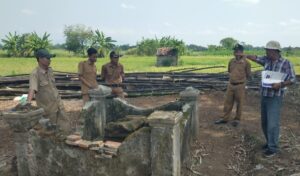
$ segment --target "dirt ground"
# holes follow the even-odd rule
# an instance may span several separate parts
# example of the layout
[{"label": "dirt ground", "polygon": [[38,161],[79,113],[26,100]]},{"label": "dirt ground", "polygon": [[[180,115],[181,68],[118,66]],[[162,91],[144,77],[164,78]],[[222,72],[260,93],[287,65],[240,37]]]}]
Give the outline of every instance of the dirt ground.
[{"label": "dirt ground", "polygon": [[[243,114],[243,119],[239,127],[233,127],[229,124],[223,125],[214,125],[214,121],[222,114],[224,92],[217,92],[206,92],[202,93],[199,99],[200,112],[199,116],[200,122],[200,135],[193,145],[193,152],[192,165],[183,169],[183,175],[190,176],[198,175],[217,176],[248,175],[267,176],[280,175],[285,176],[300,172],[300,110],[298,105],[291,101],[289,97],[286,97],[282,111],[281,120],[280,153],[274,157],[267,160],[264,156],[261,147],[264,143],[264,139],[262,133],[260,125],[260,99],[257,92],[248,92],[246,98]],[[12,133],[6,125],[0,115],[0,176],[16,176],[16,161]],[[175,95],[173,96],[148,97],[132,98],[126,100],[130,103],[142,107],[148,107],[161,105],[174,100],[179,97]],[[82,105],[82,101],[78,100],[66,100],[64,103],[66,110],[74,125],[75,125],[79,116]],[[10,101],[0,101],[0,111],[8,110],[16,105],[16,102]],[[232,116],[235,116],[233,111]]]}]

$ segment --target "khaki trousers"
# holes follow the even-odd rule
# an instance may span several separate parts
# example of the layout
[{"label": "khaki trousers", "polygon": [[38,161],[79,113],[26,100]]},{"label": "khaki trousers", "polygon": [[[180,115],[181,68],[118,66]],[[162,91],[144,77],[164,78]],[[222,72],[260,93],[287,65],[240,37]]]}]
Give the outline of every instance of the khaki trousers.
[{"label": "khaki trousers", "polygon": [[224,107],[223,111],[224,113],[223,118],[226,122],[227,121],[230,119],[231,112],[233,108],[234,103],[236,102],[237,106],[236,113],[234,120],[241,120],[242,112],[243,105],[245,97],[245,83],[236,85],[229,83],[227,87],[227,89],[224,103]]},{"label": "khaki trousers", "polygon": [[123,99],[125,98],[125,95],[123,89],[120,87],[115,87],[117,88],[112,88],[112,94],[117,96]]},{"label": "khaki trousers", "polygon": [[62,128],[67,131],[71,130],[71,125],[69,124],[71,124],[69,119],[65,113],[64,109],[63,108],[59,108],[57,112],[50,113],[46,115],[44,115],[44,117],[50,119],[51,122],[58,125]]}]

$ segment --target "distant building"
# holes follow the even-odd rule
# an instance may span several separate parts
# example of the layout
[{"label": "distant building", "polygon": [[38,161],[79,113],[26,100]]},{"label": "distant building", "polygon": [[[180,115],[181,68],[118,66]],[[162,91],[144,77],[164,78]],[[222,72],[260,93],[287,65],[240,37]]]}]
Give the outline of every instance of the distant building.
[{"label": "distant building", "polygon": [[178,64],[178,49],[174,48],[164,47],[162,48],[158,48],[156,53],[157,59],[156,66],[160,67],[161,66],[177,66]]}]

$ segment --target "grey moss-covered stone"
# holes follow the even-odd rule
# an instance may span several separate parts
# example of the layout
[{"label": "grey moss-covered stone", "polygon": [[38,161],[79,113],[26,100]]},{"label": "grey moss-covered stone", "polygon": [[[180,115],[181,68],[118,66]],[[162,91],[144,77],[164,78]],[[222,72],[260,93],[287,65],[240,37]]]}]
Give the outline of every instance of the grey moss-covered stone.
[{"label": "grey moss-covered stone", "polygon": [[118,121],[108,123],[105,128],[105,133],[107,137],[114,138],[120,138],[122,139],[126,137],[130,134],[132,133],[143,126],[145,124],[146,118],[145,116],[141,116],[131,115],[132,116],[127,116],[124,118],[117,120]]},{"label": "grey moss-covered stone", "polygon": [[88,93],[92,100],[98,100],[102,98],[104,98],[110,95],[111,95],[112,89],[109,87],[101,85],[97,85],[99,86],[95,89],[92,89],[88,91]]},{"label": "grey moss-covered stone", "polygon": [[3,112],[3,117],[4,119],[9,125],[13,130],[15,132],[25,132],[32,128],[33,126],[37,124],[42,117],[44,110],[41,108],[36,110],[27,112]]},{"label": "grey moss-covered stone", "polygon": [[89,140],[93,140],[98,139],[102,140],[104,137],[106,121],[106,115],[105,106],[104,102],[100,101],[89,101],[91,102],[87,102],[82,110],[81,115],[81,117],[84,121],[83,135],[83,139]]},{"label": "grey moss-covered stone", "polygon": [[97,153],[96,152],[68,146],[62,142],[58,142],[50,138],[41,138],[36,132],[32,132],[29,136],[33,150],[33,155],[30,157],[34,157],[36,161],[36,174],[44,176],[72,176],[76,175],[101,176],[111,176],[115,175],[132,176],[151,175],[150,158],[150,127],[142,128],[133,133],[123,142],[118,151],[118,156],[110,159],[96,157]]},{"label": "grey moss-covered stone", "polygon": [[6,122],[7,122],[14,132],[14,137],[15,147],[17,158],[17,163],[18,175],[21,176],[37,176],[36,169],[36,164],[35,159],[36,158],[32,157],[33,149],[31,143],[29,139],[29,130],[38,123],[41,118],[44,111],[43,109],[39,109],[35,110],[26,112],[5,112],[4,111],[3,116]]},{"label": "grey moss-covered stone", "polygon": [[[20,120],[16,123],[10,122],[13,129],[17,153],[19,175],[24,176],[35,176],[39,175],[48,176],[71,176],[78,175],[101,176],[110,176],[114,175],[135,176],[147,175],[158,176],[179,176],[181,167],[186,167],[187,162],[190,157],[190,147],[193,139],[199,131],[198,110],[198,99],[199,93],[196,89],[188,88],[180,94],[180,100],[168,103],[159,107],[145,108],[134,106],[121,99],[108,96],[110,91],[105,86],[98,89],[89,91],[92,100],[86,103],[81,112],[81,118],[84,122],[83,131],[83,139],[89,140],[104,139],[104,136],[122,138],[121,146],[117,149],[115,154],[108,157],[103,157],[100,151],[83,150],[79,148],[66,145],[64,141],[66,138],[57,131],[53,131],[50,135],[39,131],[33,130],[27,131],[40,120],[34,115],[26,121],[19,116]],[[22,125],[23,121],[26,125]]]},{"label": "grey moss-covered stone", "polygon": [[180,123],[183,118],[183,114],[181,112],[171,111],[167,112],[161,111],[156,111],[152,113],[148,119],[151,129],[151,163],[152,175],[178,176],[180,176],[181,166],[181,157],[180,159],[181,146],[180,131],[182,130],[180,127]]}]

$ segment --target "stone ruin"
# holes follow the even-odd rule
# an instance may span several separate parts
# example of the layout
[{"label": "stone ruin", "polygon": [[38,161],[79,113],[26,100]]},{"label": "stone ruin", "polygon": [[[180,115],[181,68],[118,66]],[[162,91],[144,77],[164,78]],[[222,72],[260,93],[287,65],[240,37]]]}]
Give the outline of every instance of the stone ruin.
[{"label": "stone ruin", "polygon": [[79,130],[84,141],[89,141],[89,144],[98,141],[108,142],[114,140],[120,142],[118,146],[108,156],[104,150],[105,146],[99,144],[98,147],[78,147],[72,146],[72,143],[66,144],[66,139],[72,141],[75,135],[69,136],[61,132],[56,128],[52,128],[42,123],[42,119],[43,109],[20,113],[18,112],[4,112],[4,118],[13,130],[17,157],[18,176],[72,176],[76,175],[85,176],[116,176],[120,175],[129,176],[142,176],[146,175],[161,176],[177,176],[181,175],[181,168],[190,163],[190,151],[191,143],[198,133],[198,106],[197,99],[199,95],[199,91],[190,87],[180,93],[180,99],[158,107],[148,108],[142,108],[131,105],[122,99],[111,97],[109,88],[99,86],[99,89],[90,91],[91,101],[85,104],[81,112],[82,126]]}]

